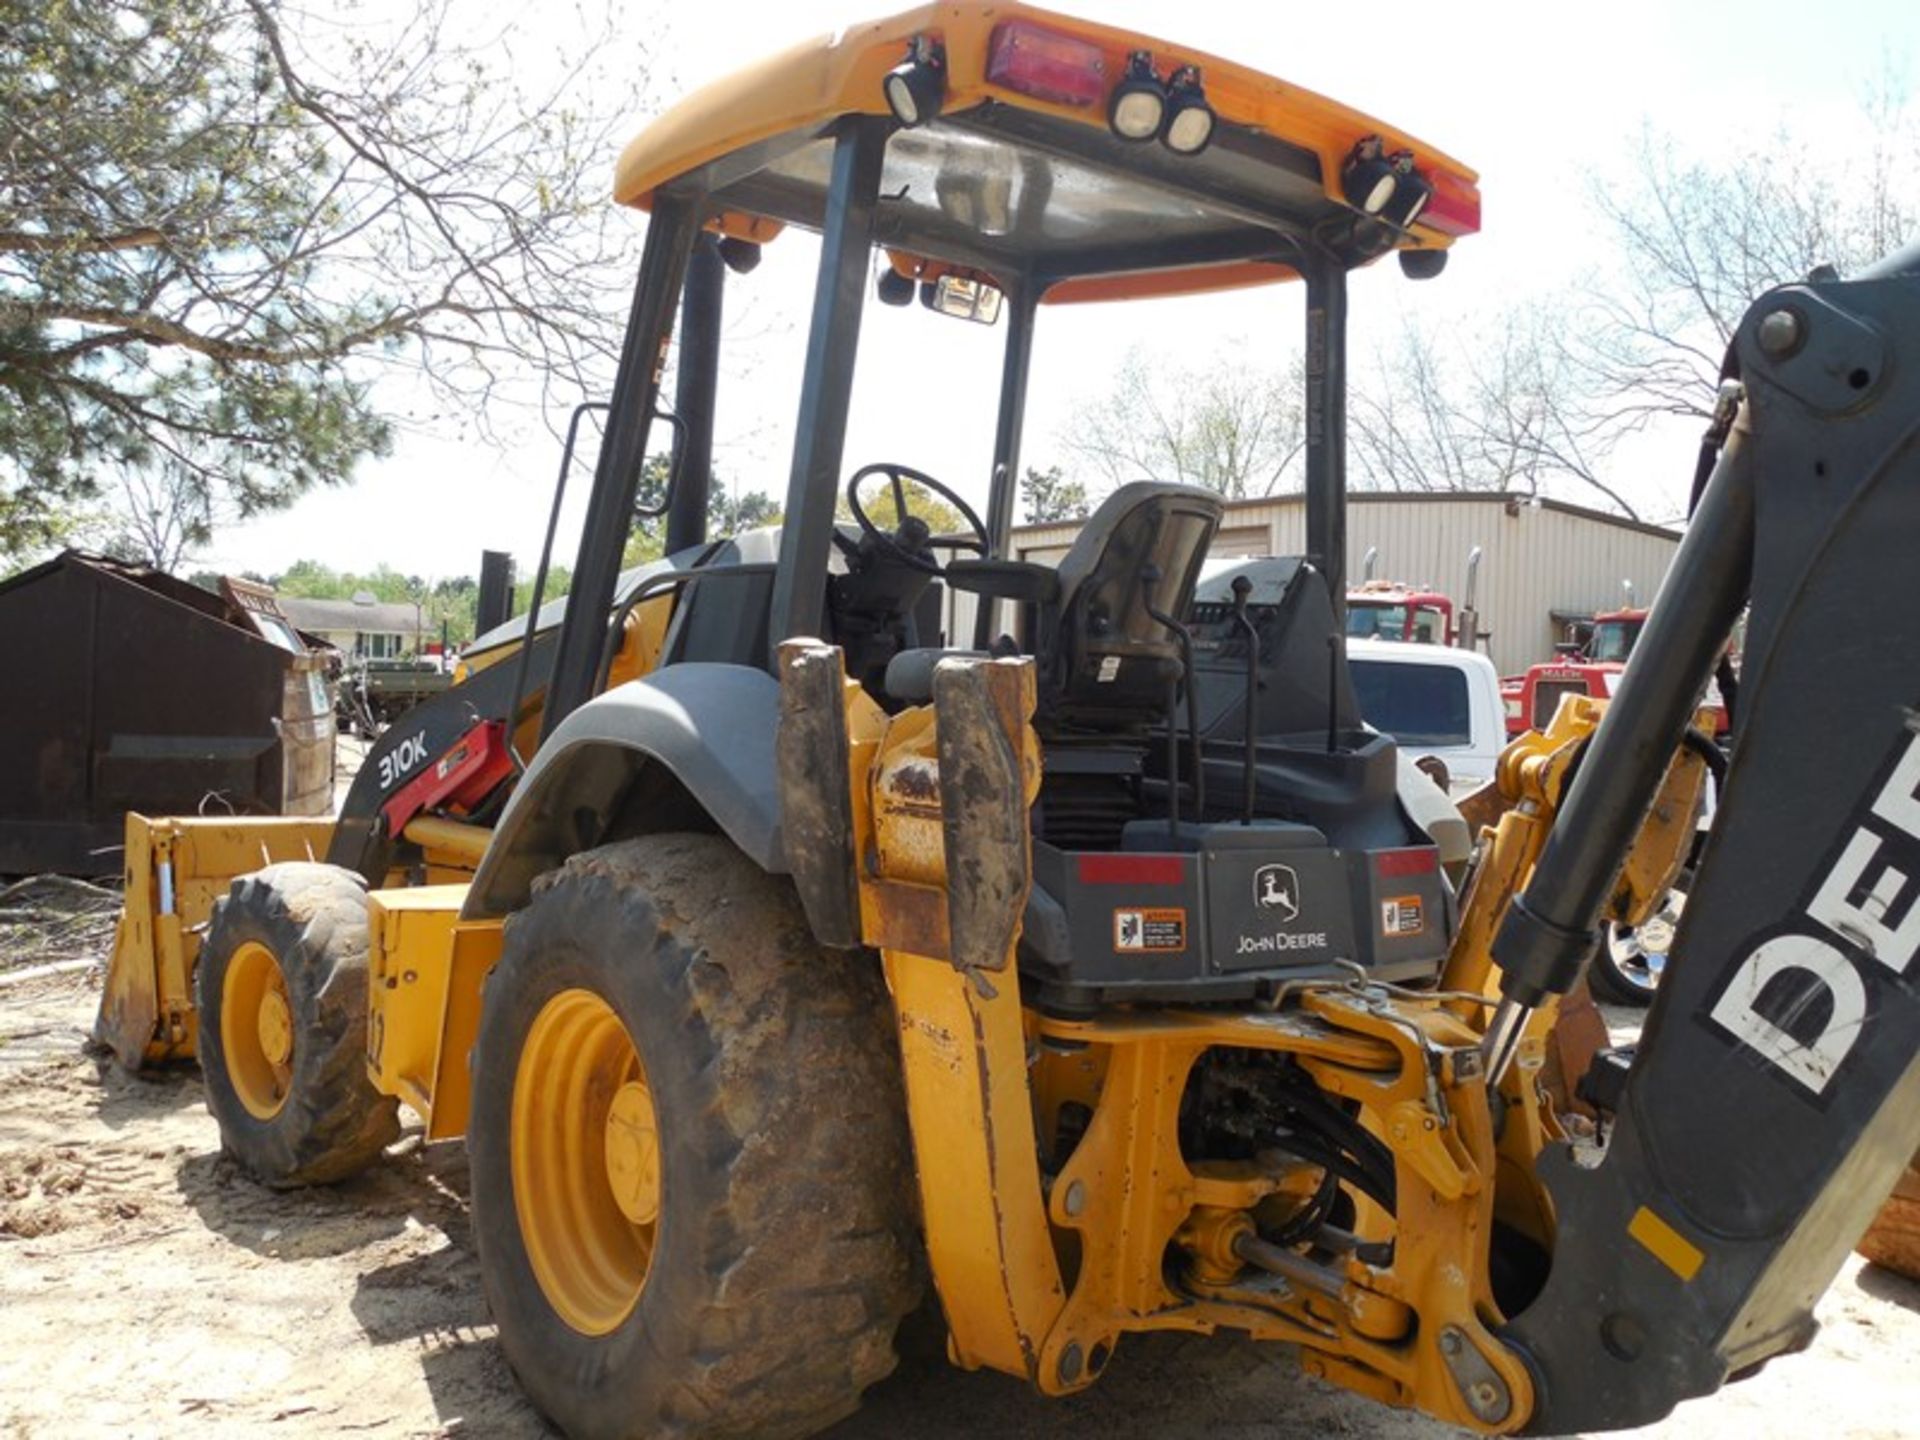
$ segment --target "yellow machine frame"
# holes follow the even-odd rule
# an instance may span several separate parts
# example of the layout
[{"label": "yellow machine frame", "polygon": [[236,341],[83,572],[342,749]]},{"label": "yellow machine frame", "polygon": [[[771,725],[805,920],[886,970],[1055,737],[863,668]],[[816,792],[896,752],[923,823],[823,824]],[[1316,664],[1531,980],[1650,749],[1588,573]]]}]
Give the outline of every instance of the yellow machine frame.
[{"label": "yellow machine frame", "polygon": [[[939,784],[939,727],[999,718],[1004,787],[1032,797],[1040,762],[1030,661],[946,661],[952,704],[973,688],[979,700],[949,719],[941,701],[887,717],[843,671],[837,649],[796,641],[782,648],[783,675],[831,666],[845,710],[850,793],[863,941],[880,950],[897,1014],[928,1251],[959,1364],[1021,1374],[1045,1393],[1069,1393],[1092,1384],[1127,1331],[1234,1329],[1298,1345],[1307,1370],[1395,1405],[1413,1405],[1457,1425],[1493,1433],[1517,1428],[1533,1408],[1525,1367],[1490,1332],[1502,1318],[1484,1277],[1496,1220],[1550,1246],[1553,1212],[1532,1164],[1549,1140],[1566,1138],[1546,1076],[1554,1006],[1537,1012],[1499,1093],[1507,1118],[1497,1139],[1480,1048],[1494,973],[1488,943],[1537,858],[1577,753],[1604,712],[1604,703],[1571,696],[1546,732],[1517,739],[1501,760],[1496,792],[1482,800],[1481,852],[1440,989],[1429,994],[1363,983],[1310,983],[1298,989],[1299,1010],[1262,1013],[1125,1012],[1069,1022],[1022,1007],[1013,954],[1025,889],[1004,895],[1004,916],[969,915],[965,924],[1008,936],[996,963],[982,966],[954,953]],[[1400,1204],[1397,1222],[1363,1208],[1360,1240],[1395,1242],[1387,1265],[1350,1257],[1336,1267],[1271,1253],[1257,1282],[1244,1279],[1257,1208],[1299,1206],[1322,1177],[1307,1163],[1188,1166],[1177,1142],[1178,1106],[1194,1061],[1215,1046],[1291,1054],[1327,1093],[1351,1100],[1394,1156]],[[1645,915],[1685,858],[1705,772],[1699,757],[1681,752],[1622,878],[1615,912],[1629,920]],[[1041,1174],[1061,1108],[1083,1103],[1092,1118],[1051,1176]],[[1162,1263],[1171,1245],[1189,1258],[1177,1289]]]},{"label": "yellow machine frame", "polygon": [[[1481,842],[1440,987],[1424,993],[1362,980],[1301,982],[1265,1011],[1127,1010],[1067,1021],[1025,1006],[1014,957],[1032,870],[1027,818],[1041,775],[1032,661],[946,659],[935,674],[934,702],[887,715],[846,672],[837,648],[799,639],[781,647],[783,704],[806,675],[836,716],[845,754],[821,755],[851,819],[855,942],[879,952],[898,1024],[926,1245],[958,1363],[1017,1374],[1051,1395],[1091,1385],[1127,1332],[1232,1329],[1296,1345],[1309,1372],[1482,1433],[1516,1430],[1535,1409],[1531,1377],[1493,1332],[1503,1319],[1486,1276],[1496,1222],[1550,1246],[1555,1217],[1533,1164],[1549,1142],[1565,1138],[1564,1098],[1548,1083],[1552,1003],[1531,1016],[1515,1064],[1490,1095],[1480,1047],[1492,986],[1491,936],[1537,860],[1574,762],[1605,704],[1571,697],[1544,733],[1523,735],[1504,754],[1495,786],[1470,808]],[[446,819],[421,819],[407,829],[425,864],[369,894],[369,1074],[376,1088],[418,1111],[434,1141],[465,1133],[482,981],[499,956],[504,921],[459,919],[470,876],[490,833]],[[231,878],[265,864],[325,854],[327,822],[128,818],[126,903],[102,1006],[101,1033],[130,1066],[195,1054],[192,978],[200,931]],[[1394,1158],[1398,1215],[1361,1203],[1351,1252],[1325,1263],[1262,1242],[1254,1220],[1298,1212],[1322,1184],[1325,1171],[1300,1159],[1190,1164],[1179,1147],[1179,1105],[1196,1061],[1217,1048],[1286,1054],[1328,1094],[1349,1102]],[[672,176],[771,135],[881,105],[879,77],[911,35],[937,31],[957,61],[984,48],[990,27],[1022,7],[930,6],[789,52],[684,102],[631,146],[620,162],[616,198],[643,207]],[[1330,187],[1354,139],[1382,128],[1342,106],[1215,58],[1197,56],[1222,116],[1290,135],[1319,152]],[[1700,759],[1682,751],[1622,878],[1615,914],[1638,919],[1656,902],[1685,856],[1704,773]],[[637,610],[610,679],[641,676],[657,661],[671,600]],[[1269,265],[1260,274],[1165,271],[1086,293],[1157,293],[1285,276]],[[1045,16],[1124,55],[1145,37]],[[1049,109],[1044,103],[985,85],[950,98]],[[1444,183],[1471,190],[1473,173],[1422,145]],[[718,228],[764,240],[771,231],[753,217],[721,216]],[[1089,1119],[1069,1143],[1060,1119],[1070,1105]],[[513,743],[530,752],[534,721],[520,715]],[[1052,106],[1073,123],[1104,124],[1100,117]],[[1424,228],[1418,243],[1441,246],[1451,237]],[[1633,1236],[1659,1236],[1657,1216]]]},{"label": "yellow machine frame", "polygon": [[[1516,1429],[1533,1408],[1528,1373],[1490,1331],[1502,1318],[1484,1277],[1496,1220],[1550,1245],[1554,1217],[1533,1165],[1545,1145],[1566,1135],[1546,1074],[1554,1006],[1536,1013],[1500,1093],[1507,1117],[1497,1139],[1479,1049],[1493,972],[1488,943],[1539,854],[1573,763],[1606,703],[1569,696],[1546,732],[1522,735],[1502,757],[1496,785],[1469,807],[1482,825],[1477,861],[1440,989],[1426,994],[1358,982],[1302,985],[1297,1009],[1244,1013],[1166,1010],[1064,1020],[1023,1007],[1013,956],[1025,886],[1003,895],[1004,915],[970,914],[965,928],[1004,935],[995,963],[970,965],[954,954],[940,770],[940,727],[997,725],[1003,789],[1030,805],[1039,775],[1031,661],[945,661],[943,699],[888,717],[842,670],[838,649],[801,641],[783,647],[783,670],[801,656],[833,667],[844,709],[855,845],[862,940],[879,950],[896,1011],[928,1252],[958,1363],[1021,1375],[1045,1393],[1068,1394],[1094,1382],[1125,1332],[1232,1329],[1296,1345],[1309,1373],[1486,1433]],[[1307,1162],[1188,1165],[1177,1141],[1178,1106],[1193,1064],[1214,1047],[1287,1053],[1328,1093],[1350,1101],[1393,1155],[1400,1203],[1396,1221],[1363,1204],[1357,1238],[1393,1242],[1390,1262],[1323,1265],[1281,1251],[1248,1281],[1246,1255],[1259,1252],[1253,1217],[1300,1207],[1322,1178]],[[148,820],[128,820],[128,901],[102,1006],[101,1031],[132,1064],[193,1056],[192,974],[200,928],[235,873],[324,853],[327,823],[289,820]],[[501,922],[459,920],[464,882],[370,892],[369,1073],[376,1087],[417,1111],[433,1141],[464,1135],[482,980],[500,955]],[[1699,757],[1681,751],[1622,877],[1614,909],[1628,921],[1646,914],[1684,859],[1705,774]],[[455,826],[418,836],[450,865],[470,864],[485,833]],[[1062,1109],[1077,1102],[1092,1116],[1068,1153],[1054,1154]],[[1649,1214],[1625,1237],[1657,1249],[1668,1232]],[[1176,1284],[1163,1261],[1171,1246],[1187,1258]]]}]

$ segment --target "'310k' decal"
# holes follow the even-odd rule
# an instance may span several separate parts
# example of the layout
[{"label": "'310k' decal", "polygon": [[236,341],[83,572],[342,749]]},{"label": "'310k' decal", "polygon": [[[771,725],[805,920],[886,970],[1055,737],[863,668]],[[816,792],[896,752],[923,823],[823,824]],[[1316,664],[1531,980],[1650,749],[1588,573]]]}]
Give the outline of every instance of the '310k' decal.
[{"label": "'310k' decal", "polygon": [[423,763],[426,758],[425,734],[421,732],[404,738],[391,750],[379,757],[379,782],[383,790],[389,789],[399,780]]}]

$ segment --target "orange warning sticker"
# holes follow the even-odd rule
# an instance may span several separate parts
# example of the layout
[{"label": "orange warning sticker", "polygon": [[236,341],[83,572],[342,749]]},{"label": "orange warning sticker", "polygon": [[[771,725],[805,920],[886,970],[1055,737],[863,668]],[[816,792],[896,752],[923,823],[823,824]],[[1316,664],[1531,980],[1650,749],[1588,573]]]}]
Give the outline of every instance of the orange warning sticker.
[{"label": "orange warning sticker", "polygon": [[1183,950],[1187,948],[1186,931],[1186,912],[1184,908],[1151,908],[1147,909],[1115,909],[1114,914],[1114,949],[1121,953],[1133,953]]},{"label": "orange warning sticker", "polygon": [[1424,917],[1422,896],[1414,895],[1391,898],[1381,902],[1382,935],[1390,939],[1417,936],[1424,932]]}]

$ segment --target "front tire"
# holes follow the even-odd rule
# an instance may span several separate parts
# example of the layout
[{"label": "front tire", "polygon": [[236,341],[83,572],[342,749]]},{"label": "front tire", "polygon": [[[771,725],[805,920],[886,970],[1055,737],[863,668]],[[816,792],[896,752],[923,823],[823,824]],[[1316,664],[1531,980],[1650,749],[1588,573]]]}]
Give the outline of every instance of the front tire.
[{"label": "front tire", "polygon": [[253,1176],[271,1187],[286,1188],[338,1181],[368,1166],[399,1133],[396,1099],[377,1093],[367,1074],[368,976],[367,903],[364,882],[355,873],[321,863],[275,864],[234,880],[228,896],[215,906],[195,974],[199,1050],[208,1107],[220,1125],[223,1146]]},{"label": "front tire", "polygon": [[508,1360],[539,1408],[572,1436],[808,1436],[852,1411],[862,1391],[894,1368],[893,1333],[917,1300],[910,1202],[912,1171],[892,1012],[876,965],[818,949],[791,886],[762,872],[721,837],[677,834],[622,842],[576,857],[537,885],[533,900],[508,922],[501,960],[488,979],[475,1055],[470,1144],[474,1222],[486,1292]]}]

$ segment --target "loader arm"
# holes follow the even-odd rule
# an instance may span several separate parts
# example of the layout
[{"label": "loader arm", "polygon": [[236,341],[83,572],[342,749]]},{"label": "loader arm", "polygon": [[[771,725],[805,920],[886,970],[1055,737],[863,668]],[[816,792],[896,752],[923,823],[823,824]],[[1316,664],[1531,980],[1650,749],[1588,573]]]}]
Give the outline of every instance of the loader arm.
[{"label": "loader arm", "polygon": [[1627,1078],[1603,1163],[1589,1169],[1551,1148],[1540,1164],[1559,1222],[1547,1286],[1505,1332],[1533,1370],[1539,1398],[1527,1428],[1554,1433],[1638,1426],[1812,1338],[1812,1309],[1920,1142],[1920,966],[1920,620],[1901,583],[1920,529],[1920,248],[1853,280],[1788,285],[1759,299],[1733,344],[1743,395],[1721,455],[1623,683],[1570,789],[1545,852],[1494,943],[1505,1002],[1487,1037],[1496,1069],[1530,1011],[1570,989],[1595,943],[1603,904],[1733,620],[1752,605],[1728,782],[1665,977]]}]

